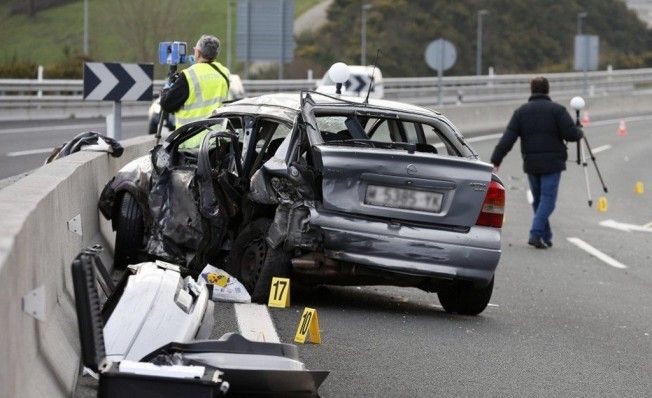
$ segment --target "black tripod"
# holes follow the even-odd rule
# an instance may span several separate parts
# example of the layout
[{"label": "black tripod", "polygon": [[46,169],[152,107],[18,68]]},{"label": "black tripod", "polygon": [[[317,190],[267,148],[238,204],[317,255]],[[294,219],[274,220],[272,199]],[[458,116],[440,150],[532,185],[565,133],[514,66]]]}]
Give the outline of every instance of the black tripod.
[{"label": "black tripod", "polygon": [[[157,131],[155,135],[156,140],[156,144],[158,144],[161,138],[162,127],[168,117],[168,113],[161,107],[159,115],[159,122],[157,127]],[[176,74],[178,66],[175,64],[170,65],[167,78],[168,84],[172,84],[174,79],[174,75]]]},{"label": "black tripod", "polygon": [[[584,151],[584,147],[582,147],[581,143],[584,142],[596,171],[603,189],[604,193],[609,192],[604,182],[603,178],[596,162],[596,159],[590,146],[585,134],[584,134],[582,138],[577,141],[577,165],[582,164],[584,172],[588,201],[588,206],[591,207],[593,202],[591,196],[588,174],[588,167],[587,162]],[[576,126],[582,127],[580,120],[580,110],[576,110]]]}]

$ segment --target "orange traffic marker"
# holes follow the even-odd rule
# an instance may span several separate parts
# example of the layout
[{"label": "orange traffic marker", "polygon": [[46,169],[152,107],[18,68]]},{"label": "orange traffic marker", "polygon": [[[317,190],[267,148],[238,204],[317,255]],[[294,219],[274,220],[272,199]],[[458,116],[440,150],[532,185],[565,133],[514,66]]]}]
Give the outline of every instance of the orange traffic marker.
[{"label": "orange traffic marker", "polygon": [[620,120],[619,127],[617,133],[619,136],[623,137],[627,136],[627,129],[626,125],[625,120]]},{"label": "orange traffic marker", "polygon": [[581,120],[582,125],[584,126],[588,126],[590,123],[590,119],[589,112],[587,111],[585,111],[583,116]]}]

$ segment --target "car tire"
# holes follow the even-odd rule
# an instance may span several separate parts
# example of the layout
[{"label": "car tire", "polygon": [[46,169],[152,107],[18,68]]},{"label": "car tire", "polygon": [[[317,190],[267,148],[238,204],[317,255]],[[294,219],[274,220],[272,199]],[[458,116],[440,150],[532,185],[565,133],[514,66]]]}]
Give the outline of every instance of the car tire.
[{"label": "car tire", "polygon": [[441,304],[445,311],[449,313],[455,313],[463,315],[478,315],[486,308],[489,303],[492,294],[494,281],[493,277],[487,286],[478,287],[471,283],[462,282],[443,288],[438,291],[438,297]]},{"label": "car tire", "polygon": [[265,218],[261,218],[247,225],[239,234],[235,240],[231,250],[229,261],[229,272],[241,281],[251,296],[252,302],[264,303],[268,300],[271,282],[273,277],[289,277],[291,269],[289,258],[282,248],[271,248],[266,240],[267,233],[272,221]]},{"label": "car tire", "polygon": [[116,235],[114,255],[114,268],[119,269],[124,269],[129,264],[138,262],[143,245],[144,233],[144,225],[142,209],[134,197],[129,192],[125,192],[122,197],[117,220],[116,221]]}]

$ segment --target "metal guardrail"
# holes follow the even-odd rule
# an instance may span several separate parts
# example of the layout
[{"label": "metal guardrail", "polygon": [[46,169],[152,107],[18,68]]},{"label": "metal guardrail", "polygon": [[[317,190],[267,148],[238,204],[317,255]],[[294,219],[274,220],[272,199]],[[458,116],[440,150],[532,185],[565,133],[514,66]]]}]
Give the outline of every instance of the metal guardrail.
[{"label": "metal guardrail", "polygon": [[[475,102],[493,100],[506,100],[524,97],[529,91],[529,84],[532,74],[517,74],[513,75],[467,76],[443,77],[443,94],[447,102],[456,101],[460,96],[463,102]],[[84,84],[81,80],[0,79],[0,107],[6,104],[33,103],[43,101],[49,103],[54,101],[69,102],[80,101]],[[588,73],[589,96],[613,93],[619,93],[652,88],[652,68],[642,69],[597,71]],[[385,78],[383,82],[384,86],[385,98],[420,103],[434,103],[438,88],[438,79],[434,77],[396,78]],[[319,80],[247,80],[243,82],[247,95],[254,96],[262,94],[315,88]],[[565,92],[581,93],[583,85],[583,73],[567,73],[545,74],[551,85],[551,91],[556,93]],[[156,80],[154,86],[155,92],[162,88],[164,80]]]}]

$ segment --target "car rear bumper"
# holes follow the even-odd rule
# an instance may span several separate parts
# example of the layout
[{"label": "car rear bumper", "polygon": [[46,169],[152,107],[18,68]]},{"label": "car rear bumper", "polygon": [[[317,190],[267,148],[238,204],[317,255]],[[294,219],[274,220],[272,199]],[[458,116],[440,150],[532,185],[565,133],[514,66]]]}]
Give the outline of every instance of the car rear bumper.
[{"label": "car rear bumper", "polygon": [[472,226],[468,232],[458,232],[355,217],[311,208],[310,225],[322,231],[324,252],[327,257],[337,260],[359,264],[372,268],[409,275],[430,276],[448,279],[463,279],[481,282],[489,282],[493,276],[501,255],[500,243],[502,234],[499,229],[477,226]]}]

